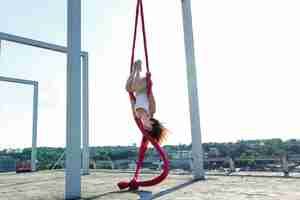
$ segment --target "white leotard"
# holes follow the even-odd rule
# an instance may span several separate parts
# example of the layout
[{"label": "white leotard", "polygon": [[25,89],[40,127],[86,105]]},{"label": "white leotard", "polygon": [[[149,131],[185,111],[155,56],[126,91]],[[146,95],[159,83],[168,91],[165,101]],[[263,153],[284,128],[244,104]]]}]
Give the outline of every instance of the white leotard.
[{"label": "white leotard", "polygon": [[140,108],[144,109],[149,115],[149,102],[148,97],[146,91],[142,91],[144,92],[137,92],[135,96],[136,96],[136,100],[134,108],[135,108],[136,111],[139,107]]}]

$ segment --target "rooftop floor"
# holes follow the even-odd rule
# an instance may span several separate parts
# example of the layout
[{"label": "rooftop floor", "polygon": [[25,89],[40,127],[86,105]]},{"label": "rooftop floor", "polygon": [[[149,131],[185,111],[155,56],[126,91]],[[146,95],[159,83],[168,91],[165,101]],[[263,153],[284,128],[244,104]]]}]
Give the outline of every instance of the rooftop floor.
[{"label": "rooftop floor", "polygon": [[[137,192],[121,191],[117,188],[116,183],[121,180],[128,180],[132,174],[128,173],[96,171],[92,171],[90,175],[82,176],[82,200],[147,200],[151,199],[164,200],[247,200],[251,199],[260,200],[300,200],[300,179],[280,178],[247,177],[229,176],[208,176],[206,181],[191,182],[192,178],[190,175],[170,175],[167,180],[157,186],[145,188],[140,188]],[[0,173],[0,200],[61,200],[64,196],[64,171],[44,171],[42,172],[20,174],[10,173]],[[142,178],[149,178],[154,175],[149,174],[143,174]]]}]

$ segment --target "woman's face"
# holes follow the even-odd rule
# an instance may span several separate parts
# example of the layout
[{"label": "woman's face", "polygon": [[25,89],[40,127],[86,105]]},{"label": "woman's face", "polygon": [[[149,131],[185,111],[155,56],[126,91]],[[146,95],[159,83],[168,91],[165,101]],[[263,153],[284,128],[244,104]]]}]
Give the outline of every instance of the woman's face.
[{"label": "woman's face", "polygon": [[152,130],[152,126],[153,122],[148,118],[148,119],[143,120],[143,125],[145,129],[149,131]]},{"label": "woman's face", "polygon": [[143,126],[146,130],[150,130],[150,131],[152,130],[152,126],[153,122],[151,119],[150,115],[148,114],[147,113],[143,108],[138,108],[136,111],[136,115],[139,119],[140,117],[141,123],[142,121]]}]

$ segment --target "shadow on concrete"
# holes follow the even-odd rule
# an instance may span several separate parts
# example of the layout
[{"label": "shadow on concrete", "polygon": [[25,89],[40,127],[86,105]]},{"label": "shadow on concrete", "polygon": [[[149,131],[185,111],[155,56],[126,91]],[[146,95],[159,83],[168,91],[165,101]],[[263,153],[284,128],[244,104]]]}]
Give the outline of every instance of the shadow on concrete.
[{"label": "shadow on concrete", "polygon": [[197,182],[202,181],[200,180],[191,180],[187,182],[186,182],[171,188],[165,190],[153,195],[151,191],[141,190],[131,190],[113,191],[89,197],[81,198],[81,200],[94,200],[103,197],[113,194],[132,193],[139,195],[139,200],[150,200],[159,198],[163,196],[171,193],[181,189],[189,186]]},{"label": "shadow on concrete", "polygon": [[113,191],[97,195],[96,195],[89,197],[81,198],[81,200],[93,200],[103,197],[113,194],[118,194],[127,193],[131,191],[125,190],[123,191]]},{"label": "shadow on concrete", "polygon": [[158,193],[153,195],[152,198],[153,199],[159,198],[170,193],[174,192],[178,190],[189,186],[195,183],[201,181],[199,180],[190,180],[190,181],[183,183],[172,188],[167,189]]},{"label": "shadow on concrete", "polygon": [[133,193],[139,195],[139,200],[151,200],[152,198],[152,192],[140,190],[125,190],[121,191],[113,191],[97,195],[93,195],[95,196],[81,198],[81,200],[93,200],[110,195],[115,194],[129,193]]},{"label": "shadow on concrete", "polygon": [[211,174],[207,174],[207,176],[215,176],[215,177],[219,176],[223,177],[221,176],[234,177],[239,177],[243,178],[247,177],[260,178],[278,178],[295,179],[300,179],[300,177],[296,176],[290,176],[286,177],[282,175],[281,176],[279,175],[263,175],[247,174],[236,174],[232,173],[229,175],[224,174],[210,173]]},{"label": "shadow on concrete", "polygon": [[137,193],[139,196],[140,197],[139,200],[152,200],[153,199],[152,192],[150,191],[138,191]]}]

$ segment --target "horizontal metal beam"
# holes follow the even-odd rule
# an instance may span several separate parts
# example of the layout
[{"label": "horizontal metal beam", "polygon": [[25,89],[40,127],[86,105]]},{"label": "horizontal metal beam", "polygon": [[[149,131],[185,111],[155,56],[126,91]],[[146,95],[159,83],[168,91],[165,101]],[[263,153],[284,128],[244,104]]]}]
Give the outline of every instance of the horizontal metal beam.
[{"label": "horizontal metal beam", "polygon": [[[40,48],[54,51],[62,53],[67,53],[67,48],[63,46],[53,44],[40,41],[22,37],[14,35],[1,32],[0,33],[0,40],[4,40],[6,41],[13,42],[25,45],[36,47]],[[81,51],[81,56],[86,56],[84,55],[88,53],[87,52]]]},{"label": "horizontal metal beam", "polygon": [[0,81],[10,82],[15,83],[24,84],[36,86],[38,85],[38,82],[36,81],[21,79],[12,78],[0,76]]}]

